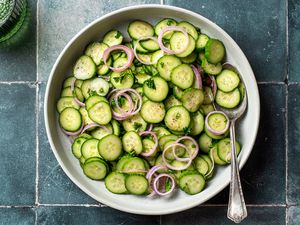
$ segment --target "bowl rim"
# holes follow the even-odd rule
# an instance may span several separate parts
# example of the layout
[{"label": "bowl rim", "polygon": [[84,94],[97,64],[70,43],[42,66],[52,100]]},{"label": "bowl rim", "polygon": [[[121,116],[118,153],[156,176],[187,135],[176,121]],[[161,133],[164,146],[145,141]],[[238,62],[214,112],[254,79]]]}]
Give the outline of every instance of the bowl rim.
[{"label": "bowl rim", "polygon": [[[200,19],[220,32],[230,42],[234,44],[238,52],[246,59],[247,63],[247,69],[249,70],[249,74],[254,81],[256,81],[253,85],[257,92],[256,99],[255,98],[256,106],[255,110],[258,116],[257,121],[253,126],[255,137],[257,136],[259,126],[260,116],[260,101],[259,92],[256,80],[252,69],[250,64],[246,56],[237,43],[233,40],[229,34],[219,26],[215,23],[203,16],[195,12],[179,7],[167,5],[155,4],[142,4],[140,5],[130,6],[115,10],[100,17],[96,19],[87,25],[83,28],[68,42],[59,55],[56,60],[51,70],[50,75],[47,82],[46,89],[44,97],[44,118],[47,137],[51,147],[51,149],[64,172],[72,181],[78,187],[84,192],[97,201],[108,206],[121,211],[135,214],[146,215],[162,215],[174,213],[183,211],[192,208],[201,204],[210,199],[216,195],[221,191],[229,184],[230,180],[223,183],[211,196],[207,197],[200,203],[198,201],[192,202],[188,205],[183,205],[180,207],[173,209],[171,207],[161,212],[151,212],[141,209],[139,211],[124,207],[120,205],[112,203],[103,199],[99,200],[99,197],[92,193],[79,182],[69,171],[60,157],[53,141],[49,125],[48,110],[48,97],[50,92],[50,88],[57,66],[61,60],[67,50],[78,37],[87,30],[95,24],[107,18],[123,12],[132,10],[149,8],[168,9],[182,13],[188,14],[195,18]],[[250,150],[239,162],[239,169],[241,170],[247,161],[253,149],[255,142],[256,138],[250,144]]]}]

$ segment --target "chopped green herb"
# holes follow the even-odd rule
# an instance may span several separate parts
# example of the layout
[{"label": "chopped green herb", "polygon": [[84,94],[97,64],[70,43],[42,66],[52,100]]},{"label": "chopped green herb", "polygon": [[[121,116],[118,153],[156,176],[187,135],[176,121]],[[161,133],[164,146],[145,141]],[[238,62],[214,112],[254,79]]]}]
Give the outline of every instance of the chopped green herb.
[{"label": "chopped green herb", "polygon": [[190,133],[191,131],[191,127],[185,127],[183,130],[184,134],[186,135]]},{"label": "chopped green herb", "polygon": [[156,89],[156,87],[153,79],[149,79],[145,81],[146,85],[150,88],[152,89]]},{"label": "chopped green herb", "polygon": [[88,92],[89,96],[92,96],[97,95],[97,92],[94,90],[89,89]]},{"label": "chopped green herb", "polygon": [[139,130],[142,126],[142,124],[137,122],[134,122],[134,126],[133,124],[135,130]]},{"label": "chopped green herb", "polygon": [[117,31],[116,35],[115,36],[116,39],[120,38],[122,35],[120,31]]},{"label": "chopped green herb", "polygon": [[167,179],[165,186],[165,191],[167,192],[171,190],[172,184],[171,180],[169,179]]},{"label": "chopped green herb", "polygon": [[164,66],[164,62],[160,62],[161,67],[163,68]]},{"label": "chopped green herb", "polygon": [[173,24],[173,20],[169,19],[167,22],[167,25],[170,26]]},{"label": "chopped green herb", "polygon": [[[117,98],[119,99],[117,99],[119,107],[122,107],[120,106],[124,105],[125,101],[125,97],[121,96],[119,97]],[[116,106],[117,106],[115,99],[113,101],[112,99],[111,105],[115,107]]]}]

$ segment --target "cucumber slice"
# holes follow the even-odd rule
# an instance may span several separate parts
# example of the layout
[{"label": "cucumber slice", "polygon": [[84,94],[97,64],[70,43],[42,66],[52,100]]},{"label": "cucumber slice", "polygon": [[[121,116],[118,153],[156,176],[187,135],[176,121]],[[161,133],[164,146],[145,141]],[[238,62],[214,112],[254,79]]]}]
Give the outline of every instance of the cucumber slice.
[{"label": "cucumber slice", "polygon": [[113,133],[112,126],[109,124],[106,125],[102,127],[98,127],[91,132],[91,136],[94,138],[98,139],[99,140],[103,138],[108,135]]},{"label": "cucumber slice", "polygon": [[76,79],[85,80],[92,78],[96,73],[96,66],[94,62],[91,57],[84,55],[77,60],[73,69],[73,72],[74,76]]},{"label": "cucumber slice", "polygon": [[239,92],[238,88],[237,88],[230,92],[228,92],[226,93],[220,90],[217,91],[216,96],[216,103],[222,107],[226,108],[230,108],[230,109],[238,106],[240,102],[241,98],[240,92]]},{"label": "cucumber slice", "polygon": [[130,131],[141,132],[146,130],[147,126],[147,122],[143,119],[139,113],[123,121],[122,122],[123,127],[125,131],[129,132]]},{"label": "cucumber slice", "polygon": [[90,107],[88,110],[89,117],[95,122],[99,124],[104,125],[108,124],[111,120],[112,118],[112,114],[111,109],[108,103],[104,102],[99,102]]},{"label": "cucumber slice", "polygon": [[97,103],[102,102],[107,102],[108,104],[108,100],[105,97],[96,95],[92,95],[94,96],[91,96],[86,100],[85,105],[86,109],[88,110],[94,105]]},{"label": "cucumber slice", "polygon": [[100,180],[104,179],[108,171],[106,163],[102,160],[94,160],[96,161],[86,162],[84,163],[83,167],[83,171],[85,175],[91,179],[96,180]]},{"label": "cucumber slice", "polygon": [[110,47],[112,46],[121,44],[123,40],[123,36],[121,32],[117,30],[112,30],[108,32],[104,35],[103,42]]},{"label": "cucumber slice", "polygon": [[[166,27],[171,26],[175,26],[177,25],[177,21],[171,18],[165,18],[158,22],[155,26],[155,34],[158,36],[160,34],[161,30],[165,28]],[[170,39],[173,33],[173,31],[169,31],[164,34],[163,39],[168,39],[166,40]]]},{"label": "cucumber slice", "polygon": [[179,88],[186,89],[192,86],[194,79],[194,74],[192,68],[187,64],[181,64],[174,68],[171,73],[171,82],[175,85],[179,87]]},{"label": "cucumber slice", "polygon": [[113,129],[113,134],[115,134],[117,136],[121,135],[120,134],[121,128],[120,127],[120,123],[116,120],[112,119],[114,120],[111,120],[111,124]]},{"label": "cucumber slice", "polygon": [[222,71],[222,67],[221,63],[213,64],[209,63],[204,57],[202,60],[202,67],[204,71],[205,72],[211,75],[217,75]]},{"label": "cucumber slice", "polygon": [[191,130],[190,135],[191,135],[195,136],[199,134],[203,131],[204,127],[204,116],[198,111],[194,113],[191,116],[191,122],[190,126]]},{"label": "cucumber slice", "polygon": [[188,194],[193,195],[199,193],[204,189],[205,185],[205,180],[201,174],[197,172],[193,171],[187,171],[183,173],[182,174],[179,179],[179,188]]},{"label": "cucumber slice", "polygon": [[144,103],[143,104],[141,109],[141,113],[140,113],[142,117],[146,122],[153,123],[157,123],[161,122],[164,118],[166,113],[165,108],[163,103],[154,102],[149,100]]},{"label": "cucumber slice", "polygon": [[190,115],[188,111],[182,106],[174,106],[167,111],[167,112],[164,120],[167,127],[172,130],[175,131],[182,131],[190,126]]},{"label": "cucumber slice", "polygon": [[198,142],[200,150],[201,150],[206,153],[208,153],[211,147],[212,149],[213,145],[213,142],[212,138],[207,135],[206,133],[202,133],[200,137],[199,138]]},{"label": "cucumber slice", "polygon": [[[170,161],[175,160],[175,157],[173,153],[172,147],[168,148],[168,146],[172,145],[176,141],[171,141],[173,140],[166,142],[163,148],[165,152],[164,153],[165,158]],[[180,157],[184,156],[186,152],[185,148],[178,146],[176,146],[175,149],[175,154],[179,157]]]},{"label": "cucumber slice", "polygon": [[164,103],[165,105],[166,110],[167,110],[174,106],[178,106],[182,105],[182,102],[175,97],[176,96],[171,95],[168,97],[167,98]]},{"label": "cucumber slice", "polygon": [[200,89],[190,88],[186,90],[185,90],[181,99],[182,102],[184,107],[189,111],[192,112],[196,112],[199,108],[202,103],[203,103],[204,97],[203,91]]},{"label": "cucumber slice", "polygon": [[198,38],[198,32],[196,28],[190,23],[185,21],[183,21],[177,24],[179,25],[176,26],[183,28],[187,33],[193,37],[193,39],[197,40]]},{"label": "cucumber slice", "polygon": [[[194,38],[190,35],[188,35],[188,40],[186,37],[183,33],[179,32],[174,32],[170,40],[170,44],[171,50],[175,51],[176,52],[180,52],[182,53],[175,54],[176,56],[181,57],[186,57],[191,54],[194,50],[196,45],[195,42]],[[185,44],[187,41],[188,43],[186,50],[185,48],[184,50]],[[182,50],[183,52],[181,52]]]},{"label": "cucumber slice", "polygon": [[226,130],[228,131],[221,135],[215,135],[208,131],[205,125],[204,129],[205,133],[210,137],[213,139],[216,139],[217,140],[225,138],[227,136],[229,132],[229,130]]},{"label": "cucumber slice", "polygon": [[82,124],[82,118],[80,113],[77,109],[68,107],[63,110],[59,116],[59,123],[62,128],[67,131],[72,132],[78,131],[81,128]]},{"label": "cucumber slice", "polygon": [[116,171],[122,172],[123,168],[126,162],[128,162],[129,159],[134,158],[130,155],[125,155],[121,157],[118,161],[116,165]]},{"label": "cucumber slice", "polygon": [[76,79],[74,84],[75,87],[81,88],[81,86],[83,82],[84,81],[80,80],[77,79],[73,76],[72,76],[70,77],[69,77],[65,79],[63,84],[63,88],[70,87],[72,82],[73,82],[74,79]]},{"label": "cucumber slice", "polygon": [[140,73],[139,73],[135,75],[135,78],[137,82],[138,83],[142,85],[148,80],[152,77],[151,76],[146,74]]},{"label": "cucumber slice", "polygon": [[196,42],[196,50],[199,51],[203,50],[205,47],[209,39],[209,37],[205,34],[200,34],[198,37],[198,38]]},{"label": "cucumber slice", "polygon": [[143,92],[146,96],[148,98],[153,101],[158,102],[160,102],[164,100],[167,96],[169,91],[169,87],[166,81],[162,78],[158,76],[156,76],[144,82],[143,88]]},{"label": "cucumber slice", "polygon": [[81,147],[81,152],[82,156],[86,159],[93,157],[101,157],[98,151],[98,144],[99,140],[92,138],[94,139],[89,139],[84,142]]},{"label": "cucumber slice", "polygon": [[138,157],[131,157],[124,161],[122,168],[121,166],[121,171],[125,173],[132,173],[145,174],[145,172],[136,172],[139,171],[144,171],[146,170],[146,166],[145,165],[144,160]]},{"label": "cucumber slice", "polygon": [[90,95],[94,95],[96,94],[100,96],[106,96],[108,92],[110,87],[108,82],[101,78],[95,78],[91,81],[90,86]]},{"label": "cucumber slice", "polygon": [[153,128],[153,132],[154,132],[156,133],[158,138],[162,138],[160,137],[171,134],[166,128],[162,127],[155,127]]},{"label": "cucumber slice", "polygon": [[218,89],[219,89],[224,92],[230,92],[232,91],[239,86],[240,80],[239,75],[234,72],[230,70],[225,69],[216,77],[216,81]]},{"label": "cucumber slice", "polygon": [[223,131],[227,126],[227,125],[229,122],[225,115],[224,114],[215,112],[215,113],[209,115],[207,119],[208,124],[213,130],[218,131]]},{"label": "cucumber slice", "polygon": [[[231,149],[231,142],[230,138],[226,138],[221,140],[217,143],[217,152],[220,159],[228,163],[230,163],[231,159],[231,153],[230,155]],[[237,141],[235,142],[236,146],[236,155],[238,156],[240,152],[241,148],[240,149],[240,145]]]},{"label": "cucumber slice", "polygon": [[153,36],[154,34],[154,30],[152,26],[152,25],[147,22],[139,20],[134,20],[136,21],[131,22],[128,27],[128,32],[129,36],[133,39],[140,39],[138,38]]},{"label": "cucumber slice", "polygon": [[183,94],[183,90],[180,88],[176,86],[174,87],[173,88],[173,94],[177,99],[181,100]]},{"label": "cucumber slice", "polygon": [[190,64],[194,62],[197,58],[197,54],[194,52],[191,53],[191,54],[185,57],[180,58],[183,63]]},{"label": "cucumber slice", "polygon": [[214,64],[221,62],[224,59],[225,55],[225,49],[224,45],[220,40],[214,39],[209,39],[206,44],[205,47],[205,56],[208,62]]},{"label": "cucumber slice", "polygon": [[132,74],[126,70],[121,73],[117,72],[112,72],[110,75],[110,81],[114,87],[118,89],[127,88],[131,88],[133,86],[134,82],[134,78]]},{"label": "cucumber slice", "polygon": [[[83,121],[84,125],[86,125],[94,123],[94,121],[93,121],[89,118],[88,113],[86,109],[87,108],[81,107],[79,110],[79,111],[81,114]],[[89,128],[88,131],[92,130],[95,128],[93,127],[91,128]]]},{"label": "cucumber slice", "polygon": [[146,40],[144,40],[140,41],[140,44],[142,47],[150,52],[154,52],[155,51],[160,50],[160,48],[157,41],[150,39]]},{"label": "cucumber slice", "polygon": [[204,97],[203,104],[210,104],[214,101],[213,96],[212,89],[209,87],[205,86],[204,89]]},{"label": "cucumber slice", "polygon": [[140,137],[137,133],[133,131],[130,131],[125,133],[122,139],[123,147],[126,152],[131,153],[133,152],[138,155],[139,154],[143,151],[143,147],[142,142]]},{"label": "cucumber slice", "polygon": [[77,97],[78,100],[82,102],[84,101],[84,97],[80,88],[76,87],[74,87],[74,91],[72,93],[71,87],[66,87],[68,88],[64,88],[61,93],[61,97]]},{"label": "cucumber slice", "polygon": [[214,147],[210,149],[210,154],[212,157],[215,164],[220,165],[222,166],[227,164],[227,162],[222,160],[219,156],[217,150],[217,145],[214,146]]},{"label": "cucumber slice", "polygon": [[91,79],[83,81],[83,83],[81,87],[81,90],[83,95],[85,99],[88,99],[92,94],[90,91],[90,87],[91,81],[94,79]]},{"label": "cucumber slice", "polygon": [[200,109],[203,111],[204,115],[208,115],[210,112],[215,111],[214,106],[212,104],[208,104],[206,105],[204,104],[200,106]]},{"label": "cucumber slice", "polygon": [[126,189],[132,194],[137,195],[141,195],[146,193],[148,189],[148,181],[144,176],[140,175],[128,175],[130,176],[126,177],[125,182]]},{"label": "cucumber slice", "polygon": [[173,69],[181,64],[181,63],[180,59],[174,56],[169,55],[165,55],[158,60],[157,65],[157,69],[161,77],[168,81],[172,80],[171,79],[171,73]]},{"label": "cucumber slice", "polygon": [[119,158],[122,153],[122,143],[121,139],[117,136],[113,134],[111,134],[106,136],[99,141],[98,147],[100,155],[106,160],[109,161],[113,161]]},{"label": "cucumber slice", "polygon": [[107,189],[111,192],[115,194],[122,194],[127,193],[127,190],[125,186],[125,175],[121,173],[117,172],[111,172],[105,179],[105,185]]},{"label": "cucumber slice", "polygon": [[77,109],[81,108],[80,107],[74,99],[73,97],[63,97],[59,99],[57,103],[57,109],[58,113],[61,113],[64,109],[69,107]]},{"label": "cucumber slice", "polygon": [[102,61],[104,51],[109,47],[108,45],[104,43],[95,42],[90,44],[89,44],[85,51],[85,55],[90,56],[93,61],[96,65],[99,65]]},{"label": "cucumber slice", "polygon": [[[148,138],[146,138],[142,140],[143,153],[147,153],[154,147],[155,143],[154,141]],[[158,150],[158,148],[156,148],[152,154],[148,157],[146,158],[153,157],[157,154]]]},{"label": "cucumber slice", "polygon": [[82,156],[81,152],[81,148],[82,144],[88,139],[81,137],[77,137],[72,144],[71,148],[72,150],[73,155],[77,158],[80,159]]},{"label": "cucumber slice", "polygon": [[104,62],[99,63],[101,64],[97,66],[97,74],[102,75],[107,75],[110,71],[109,65],[110,67],[112,64],[112,57],[109,57],[107,61],[106,62],[107,64],[102,63]]},{"label": "cucumber slice", "polygon": [[157,50],[159,51],[154,51],[156,52],[152,53],[151,58],[151,62],[153,63],[157,63],[160,58],[164,56],[164,52],[161,50]]},{"label": "cucumber slice", "polygon": [[194,159],[193,163],[194,161],[194,165],[198,172],[204,176],[205,175],[209,172],[209,168],[210,169],[208,164],[202,157],[198,156]]},{"label": "cucumber slice", "polygon": [[159,142],[158,145],[159,143],[159,148],[162,150],[164,150],[164,145],[169,141],[176,141],[178,138],[178,136],[171,134],[167,135],[166,135],[159,138]]}]

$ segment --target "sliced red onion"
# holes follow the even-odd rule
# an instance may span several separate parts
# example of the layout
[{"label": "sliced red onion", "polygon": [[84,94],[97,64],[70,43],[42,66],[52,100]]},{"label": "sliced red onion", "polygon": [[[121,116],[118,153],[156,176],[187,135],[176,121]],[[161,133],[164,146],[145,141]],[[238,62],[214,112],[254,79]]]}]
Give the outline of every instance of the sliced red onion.
[{"label": "sliced red onion", "polygon": [[71,90],[73,97],[77,104],[81,106],[81,107],[85,107],[85,103],[81,102],[76,96],[74,96],[73,92],[74,94],[74,85],[76,81],[76,78],[73,78],[71,84]]},{"label": "sliced red onion", "polygon": [[[215,135],[221,135],[225,133],[229,128],[230,121],[228,117],[224,112],[220,111],[211,111],[213,112],[208,113],[205,119],[205,125],[208,131]],[[222,130],[221,131],[217,131],[211,128],[211,127],[208,122],[209,117],[213,114],[217,114],[216,113],[224,115],[227,121],[226,127]]]},{"label": "sliced red onion", "polygon": [[117,93],[116,94],[114,98],[117,108],[122,112],[120,113],[126,113],[128,112],[126,112],[120,107],[118,102],[118,98],[121,97],[121,96],[126,98],[126,99],[129,103],[129,109],[128,113],[130,113],[133,111],[133,104],[132,99],[129,95],[125,93],[119,93],[121,92]]},{"label": "sliced red onion", "polygon": [[164,163],[169,169],[175,170],[179,171],[177,170],[183,170],[188,168],[191,164],[193,159],[191,157],[188,162],[187,160],[187,163],[181,167],[175,167],[170,164],[165,157],[165,154],[167,150],[171,147],[172,147],[171,145],[169,146],[165,149],[163,150],[162,155],[162,159]]},{"label": "sliced red onion", "polygon": [[211,86],[214,98],[216,96],[217,88],[217,86],[216,81],[214,76],[209,76],[212,82],[211,81]]},{"label": "sliced red onion", "polygon": [[[153,185],[153,189],[156,193],[157,194],[161,196],[164,196],[169,194],[172,193],[175,188],[175,184],[176,186],[175,180],[171,175],[167,174],[159,174],[154,180]],[[157,187],[158,187],[158,184],[157,184],[161,178],[166,178],[171,180],[172,184],[171,189],[169,191],[163,192],[159,191]]]},{"label": "sliced red onion", "polygon": [[162,165],[158,165],[154,166],[150,169],[146,175],[146,177],[148,180],[149,184],[151,183],[152,177],[158,170],[162,169],[166,169],[166,167]]},{"label": "sliced red onion", "polygon": [[[112,112],[113,114],[114,119],[119,120],[124,120],[136,114],[140,111],[142,104],[142,98],[139,93],[135,90],[130,88],[126,88],[122,89],[115,89],[109,93],[109,101],[111,105],[112,101],[115,97],[123,95],[123,96],[127,98],[128,96],[128,99],[131,103],[132,104],[132,97],[129,95],[124,93],[128,92],[131,93],[132,93],[137,96],[138,100],[138,103],[135,103],[135,104],[134,108],[128,112],[126,112],[118,113],[114,111]],[[138,107],[135,105],[138,104]],[[130,98],[131,100],[129,100]]]},{"label": "sliced red onion", "polygon": [[[185,145],[182,145],[184,144],[174,142],[174,143],[169,146],[170,147],[172,147],[172,152],[174,156],[174,157],[177,161],[186,162],[190,160],[191,160],[191,155],[192,156]],[[190,158],[183,158],[179,157],[176,153],[176,147],[178,146],[183,148],[189,153],[190,157]]]},{"label": "sliced red onion", "polygon": [[[134,55],[133,50],[124,45],[115,45],[106,49],[103,54],[103,58],[104,64],[108,66],[112,71],[117,72],[121,72],[129,68],[132,63],[134,59]],[[107,64],[107,60],[111,52],[116,50],[123,50],[127,55],[127,62],[124,66],[117,68],[111,67]]]},{"label": "sliced red onion", "polygon": [[143,131],[142,133],[141,131],[139,135],[142,136],[147,135],[151,135],[153,138],[155,143],[151,150],[150,151],[146,153],[143,152],[140,154],[146,157],[150,156],[154,153],[158,146],[158,139],[156,133],[151,131]]},{"label": "sliced red onion", "polygon": [[196,149],[193,153],[193,155],[191,155],[191,159],[194,159],[197,155],[199,151],[199,147],[197,141],[196,143],[195,139],[189,136],[183,136],[175,141],[177,142],[175,143],[180,143],[180,141],[185,140],[189,140],[193,142],[193,143],[196,147]]},{"label": "sliced red onion", "polygon": [[222,68],[234,71],[234,72],[238,73],[237,69],[231,64],[227,62],[226,62],[222,64]]},{"label": "sliced red onion", "polygon": [[109,133],[110,131],[106,126],[100,125],[96,123],[90,123],[92,124],[88,124],[82,129],[81,134],[85,132],[87,130],[93,127],[100,127],[108,131]]},{"label": "sliced red onion", "polygon": [[196,86],[198,89],[202,89],[202,80],[200,72],[200,70],[199,70],[193,65],[191,65],[192,68],[195,75],[195,78]]},{"label": "sliced red onion", "polygon": [[79,130],[75,131],[76,132],[71,132],[67,131],[62,128],[63,133],[64,133],[69,136],[76,136],[80,134],[84,126],[84,125],[83,121],[82,124]]},{"label": "sliced red onion", "polygon": [[153,123],[152,125],[151,123],[147,131],[152,131],[153,127]]},{"label": "sliced red onion", "polygon": [[[188,46],[189,42],[189,38],[188,34],[183,28],[175,26],[169,26],[162,29],[158,36],[158,43],[161,49],[162,50],[168,54],[179,54],[185,51]],[[182,50],[178,52],[172,50],[164,46],[163,41],[164,40],[162,40],[165,33],[169,31],[177,31],[181,32],[186,36],[184,37],[188,40],[185,44],[183,50]]]},{"label": "sliced red onion", "polygon": [[148,36],[150,37],[142,37],[138,39],[137,40],[134,46],[133,51],[135,56],[138,61],[146,65],[152,65],[156,64],[156,62],[152,62],[148,63],[149,62],[144,62],[144,61],[140,59],[136,51],[137,49],[137,47],[140,41],[142,40],[146,40],[150,39],[154,41],[158,41],[156,37]]}]

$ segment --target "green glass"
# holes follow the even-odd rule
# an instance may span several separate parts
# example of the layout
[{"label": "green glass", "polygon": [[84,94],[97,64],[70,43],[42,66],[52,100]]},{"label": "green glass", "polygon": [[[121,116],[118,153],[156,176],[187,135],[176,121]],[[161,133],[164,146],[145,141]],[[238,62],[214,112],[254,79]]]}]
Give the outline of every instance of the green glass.
[{"label": "green glass", "polygon": [[12,38],[21,28],[24,23],[26,17],[27,11],[27,4],[26,0],[0,0],[0,44],[5,42]]}]

